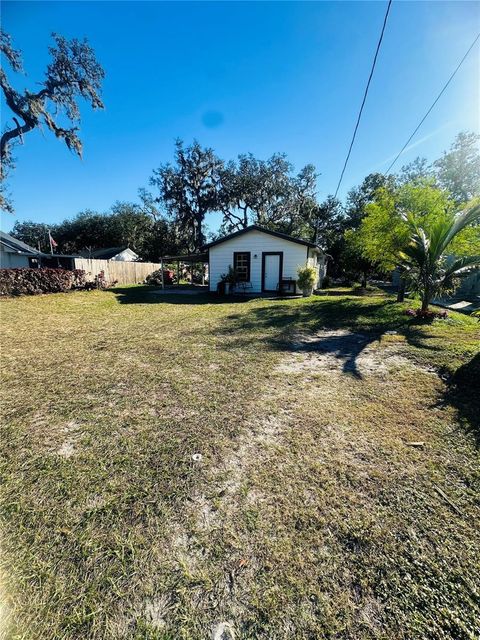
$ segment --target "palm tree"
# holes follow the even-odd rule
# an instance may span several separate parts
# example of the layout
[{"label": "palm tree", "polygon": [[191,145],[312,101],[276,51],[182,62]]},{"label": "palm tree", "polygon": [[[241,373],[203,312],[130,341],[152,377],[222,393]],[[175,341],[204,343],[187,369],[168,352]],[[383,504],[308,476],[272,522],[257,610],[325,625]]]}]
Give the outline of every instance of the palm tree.
[{"label": "palm tree", "polygon": [[429,304],[434,297],[442,292],[452,288],[454,279],[467,275],[480,266],[480,246],[479,255],[463,257],[449,261],[447,255],[448,249],[452,241],[465,227],[480,220],[480,204],[455,215],[448,215],[426,228],[422,227],[410,213],[406,216],[410,237],[408,245],[400,253],[400,266],[407,281],[414,291],[420,294],[422,302],[421,311],[427,311]]}]

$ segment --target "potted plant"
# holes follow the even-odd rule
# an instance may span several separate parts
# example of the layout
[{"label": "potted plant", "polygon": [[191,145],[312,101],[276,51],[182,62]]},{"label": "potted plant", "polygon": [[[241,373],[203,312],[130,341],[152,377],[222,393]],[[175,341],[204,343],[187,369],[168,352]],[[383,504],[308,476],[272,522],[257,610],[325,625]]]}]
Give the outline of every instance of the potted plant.
[{"label": "potted plant", "polygon": [[224,283],[225,290],[225,294],[232,293],[235,286],[238,281],[238,277],[237,273],[234,268],[230,265],[228,269],[228,274],[222,274],[220,278],[220,282]]},{"label": "potted plant", "polygon": [[297,283],[299,287],[302,291],[305,298],[311,295],[313,291],[313,288],[317,280],[317,272],[315,268],[307,265],[306,266],[298,268],[297,275],[298,273]]}]

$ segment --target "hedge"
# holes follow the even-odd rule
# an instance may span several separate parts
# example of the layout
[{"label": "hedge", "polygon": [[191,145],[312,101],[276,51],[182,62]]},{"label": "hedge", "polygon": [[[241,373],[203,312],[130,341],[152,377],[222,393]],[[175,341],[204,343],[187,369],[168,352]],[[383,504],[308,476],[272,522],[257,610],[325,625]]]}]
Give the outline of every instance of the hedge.
[{"label": "hedge", "polygon": [[83,288],[85,284],[85,272],[82,270],[71,270],[47,268],[16,268],[12,269],[0,269],[0,296],[19,295],[30,295],[46,293],[64,292],[77,288]]}]

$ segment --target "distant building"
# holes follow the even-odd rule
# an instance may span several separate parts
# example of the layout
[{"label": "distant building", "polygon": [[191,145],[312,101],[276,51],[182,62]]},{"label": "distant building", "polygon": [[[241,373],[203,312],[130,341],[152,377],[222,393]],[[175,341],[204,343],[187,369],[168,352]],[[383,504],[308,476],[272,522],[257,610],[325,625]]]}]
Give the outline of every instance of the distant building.
[{"label": "distant building", "polygon": [[0,268],[26,268],[39,266],[39,260],[42,254],[39,250],[34,248],[6,233],[0,231]]},{"label": "distant building", "polygon": [[113,247],[109,248],[99,249],[91,252],[83,251],[82,254],[83,257],[103,260],[130,262],[139,261],[139,256],[133,250],[128,247]]},{"label": "distant building", "polygon": [[0,268],[32,268],[45,267],[54,268],[75,269],[74,260],[76,256],[61,254],[53,254],[44,253],[34,248],[6,233],[0,231]]}]

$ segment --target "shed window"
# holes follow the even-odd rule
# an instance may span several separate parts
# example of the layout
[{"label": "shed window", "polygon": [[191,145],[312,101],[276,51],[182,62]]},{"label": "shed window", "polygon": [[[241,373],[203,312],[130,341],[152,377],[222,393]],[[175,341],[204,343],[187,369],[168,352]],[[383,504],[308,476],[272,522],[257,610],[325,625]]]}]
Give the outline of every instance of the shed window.
[{"label": "shed window", "polygon": [[234,268],[237,274],[238,280],[241,282],[250,282],[250,252],[234,252]]}]

